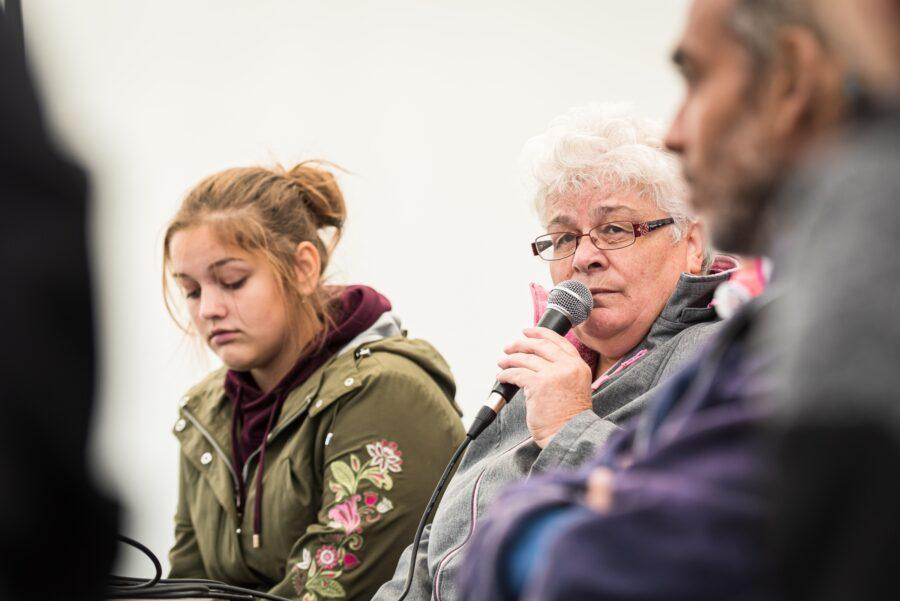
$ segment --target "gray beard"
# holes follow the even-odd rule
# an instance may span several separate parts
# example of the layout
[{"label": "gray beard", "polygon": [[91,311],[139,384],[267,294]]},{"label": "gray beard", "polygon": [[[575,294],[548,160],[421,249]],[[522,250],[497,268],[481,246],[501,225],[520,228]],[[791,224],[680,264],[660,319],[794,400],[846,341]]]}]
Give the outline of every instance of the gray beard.
[{"label": "gray beard", "polygon": [[716,218],[709,221],[708,228],[711,244],[717,249],[733,254],[754,256],[767,254],[769,250],[774,221],[771,209],[776,196],[777,180],[773,179],[755,182],[745,182],[740,188],[730,191],[727,197],[731,199]]},{"label": "gray beard", "polygon": [[693,193],[697,200],[697,207],[717,207],[715,214],[705,215],[711,244],[718,250],[739,255],[765,255],[769,251],[771,235],[776,216],[772,215],[772,206],[776,201],[776,192],[783,178],[786,164],[781,153],[772,142],[764,138],[748,119],[741,124],[716,148],[716,156],[721,157],[720,163],[706,177],[697,177],[693,183]]}]

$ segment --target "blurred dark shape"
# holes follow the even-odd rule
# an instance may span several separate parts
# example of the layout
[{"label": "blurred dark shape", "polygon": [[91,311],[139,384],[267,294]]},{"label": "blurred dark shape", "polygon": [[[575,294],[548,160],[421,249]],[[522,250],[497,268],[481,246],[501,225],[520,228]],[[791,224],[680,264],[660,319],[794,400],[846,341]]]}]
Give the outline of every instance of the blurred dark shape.
[{"label": "blurred dark shape", "polygon": [[0,11],[0,212],[0,272],[3,276],[0,310],[3,326],[0,362],[3,370],[3,384],[0,388],[0,535],[0,599],[100,599],[113,558],[117,508],[98,493],[88,473],[86,448],[94,393],[94,359],[91,293],[86,252],[86,179],[80,170],[60,157],[49,143],[17,37]]},{"label": "blurred dark shape", "polygon": [[4,0],[1,12],[4,12],[7,19],[10,45],[19,55],[24,56],[24,27],[22,13],[21,0]]},{"label": "blurred dark shape", "polygon": [[780,307],[776,343],[787,352],[779,384],[787,405],[781,415],[779,459],[773,464],[777,478],[775,524],[777,559],[788,598],[793,600],[900,599],[900,337],[900,110],[866,103],[829,157],[815,161],[794,183],[787,195],[795,209],[794,234],[787,249],[791,257],[783,275],[793,284]]},{"label": "blurred dark shape", "polygon": [[810,167],[794,186],[804,217],[796,220],[796,261],[790,272],[801,274],[793,293],[794,302],[784,307],[782,339],[790,353],[782,386],[791,401],[781,421],[781,459],[776,465],[779,485],[776,512],[777,555],[790,599],[900,599],[900,320],[900,255],[897,242],[900,229],[900,0],[809,0],[826,35],[855,74],[853,89],[864,101],[841,143],[828,159]]}]

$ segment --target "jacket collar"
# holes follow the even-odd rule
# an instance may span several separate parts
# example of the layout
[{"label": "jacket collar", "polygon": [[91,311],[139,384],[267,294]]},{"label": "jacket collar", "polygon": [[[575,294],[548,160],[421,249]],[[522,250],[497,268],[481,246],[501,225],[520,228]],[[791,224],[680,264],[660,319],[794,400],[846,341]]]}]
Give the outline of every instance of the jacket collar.
[{"label": "jacket collar", "polygon": [[650,331],[651,336],[657,324],[666,326],[679,325],[681,329],[699,321],[708,321],[707,312],[715,312],[710,305],[715,291],[718,286],[729,279],[737,270],[739,266],[737,260],[729,256],[719,255],[714,260],[709,273],[702,275],[694,275],[682,273],[673,292]]}]

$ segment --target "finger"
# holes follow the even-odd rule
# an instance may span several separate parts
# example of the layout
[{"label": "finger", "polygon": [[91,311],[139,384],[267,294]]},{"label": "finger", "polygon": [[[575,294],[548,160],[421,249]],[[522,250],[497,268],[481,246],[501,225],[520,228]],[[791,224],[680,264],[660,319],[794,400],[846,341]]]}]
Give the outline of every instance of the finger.
[{"label": "finger", "polygon": [[612,471],[607,468],[598,468],[591,473],[588,478],[585,499],[587,506],[597,512],[606,513],[612,508],[613,498],[613,482],[614,476]]},{"label": "finger", "polygon": [[530,339],[539,339],[544,340],[554,345],[570,356],[580,356],[577,350],[569,340],[555,332],[547,328],[541,328],[535,327],[526,329],[522,332]]},{"label": "finger", "polygon": [[497,364],[501,369],[516,368],[521,367],[536,372],[546,369],[551,363],[537,355],[528,353],[512,353],[501,358]]},{"label": "finger", "polygon": [[535,355],[543,359],[551,362],[560,361],[566,358],[568,354],[563,352],[558,346],[544,339],[530,338],[524,338],[516,341],[507,346],[503,349],[506,354],[511,355],[517,353],[523,353]]},{"label": "finger", "polygon": [[509,368],[501,371],[497,376],[497,382],[512,384],[520,388],[524,388],[530,384],[535,374],[534,371],[524,368]]}]

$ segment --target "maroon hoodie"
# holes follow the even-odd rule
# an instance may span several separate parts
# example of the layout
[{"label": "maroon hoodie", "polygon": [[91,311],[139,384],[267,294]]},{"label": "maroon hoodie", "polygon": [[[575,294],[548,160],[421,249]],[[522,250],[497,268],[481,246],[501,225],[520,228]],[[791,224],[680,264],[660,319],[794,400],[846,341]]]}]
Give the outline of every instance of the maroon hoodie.
[{"label": "maroon hoodie", "polygon": [[[319,337],[312,341],[307,348],[316,349],[312,354],[303,353],[295,365],[268,394],[260,390],[249,372],[228,371],[225,380],[225,393],[235,406],[232,427],[232,441],[234,465],[238,473],[242,472],[247,459],[256,449],[260,449],[257,473],[257,492],[255,505],[254,530],[258,534],[261,522],[262,476],[265,460],[265,442],[269,432],[276,421],[284,400],[289,393],[300,385],[339,350],[357,336],[372,326],[383,314],[392,308],[388,299],[370,287],[353,284],[342,289],[333,315],[335,325],[327,330],[324,341]],[[244,480],[239,477],[240,492],[237,500],[239,512],[243,512],[245,497]]]}]

